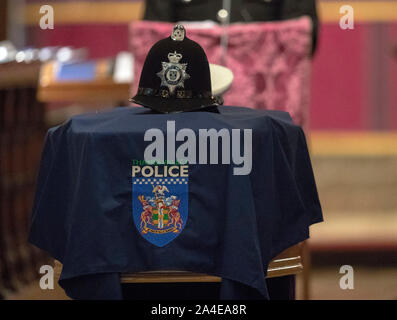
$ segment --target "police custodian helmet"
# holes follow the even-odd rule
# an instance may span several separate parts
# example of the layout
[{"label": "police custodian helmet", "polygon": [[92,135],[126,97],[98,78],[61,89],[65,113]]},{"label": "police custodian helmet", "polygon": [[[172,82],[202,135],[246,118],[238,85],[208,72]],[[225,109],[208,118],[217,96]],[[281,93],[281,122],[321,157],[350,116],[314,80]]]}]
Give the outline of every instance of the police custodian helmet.
[{"label": "police custodian helmet", "polygon": [[181,25],[175,25],[170,37],[158,41],[150,50],[145,60],[140,79],[138,92],[130,101],[152,109],[158,112],[167,113],[182,112],[214,107],[223,103],[222,98],[213,96],[211,90],[211,81],[209,64],[205,52],[199,44],[187,38],[185,28]]}]

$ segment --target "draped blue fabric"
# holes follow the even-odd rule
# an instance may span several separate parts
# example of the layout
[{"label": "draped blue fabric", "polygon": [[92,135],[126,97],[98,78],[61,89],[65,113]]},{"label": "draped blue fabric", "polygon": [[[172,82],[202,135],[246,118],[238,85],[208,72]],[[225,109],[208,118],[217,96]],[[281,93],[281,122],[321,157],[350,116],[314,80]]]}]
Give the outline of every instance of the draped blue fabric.
[{"label": "draped blue fabric", "polygon": [[[322,214],[304,133],[300,127],[295,125],[287,113],[279,111],[256,110],[240,107],[218,107],[218,112],[196,112],[173,114],[154,114],[144,108],[117,108],[111,111],[75,116],[65,123],[48,131],[43,152],[31,225],[30,242],[47,251],[64,265],[59,283],[73,299],[122,299],[119,273],[158,270],[185,270],[223,277],[220,299],[268,298],[265,278],[269,262],[278,254],[287,248],[308,238],[310,225],[322,221]],[[163,247],[155,246],[143,237],[133,220],[131,168],[134,160],[143,160],[145,148],[151,143],[143,140],[147,129],[157,128],[166,135],[167,121],[174,121],[176,129],[191,128],[197,135],[200,129],[252,130],[252,169],[248,175],[235,175],[236,164],[189,163],[188,219],[180,235]],[[243,147],[243,134],[241,134],[241,147]],[[182,143],[177,141],[176,148]],[[221,155],[221,143],[218,150]]]}]

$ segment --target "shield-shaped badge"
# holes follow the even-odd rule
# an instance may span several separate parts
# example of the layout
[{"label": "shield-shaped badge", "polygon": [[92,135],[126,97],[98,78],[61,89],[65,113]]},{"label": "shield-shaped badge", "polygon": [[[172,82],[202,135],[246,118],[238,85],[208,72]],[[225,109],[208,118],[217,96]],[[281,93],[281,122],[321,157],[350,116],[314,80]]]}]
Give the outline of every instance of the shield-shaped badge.
[{"label": "shield-shaped badge", "polygon": [[132,208],[135,225],[140,234],[149,242],[159,247],[163,247],[179,236],[186,224],[188,216],[188,178],[160,178],[132,177]]}]

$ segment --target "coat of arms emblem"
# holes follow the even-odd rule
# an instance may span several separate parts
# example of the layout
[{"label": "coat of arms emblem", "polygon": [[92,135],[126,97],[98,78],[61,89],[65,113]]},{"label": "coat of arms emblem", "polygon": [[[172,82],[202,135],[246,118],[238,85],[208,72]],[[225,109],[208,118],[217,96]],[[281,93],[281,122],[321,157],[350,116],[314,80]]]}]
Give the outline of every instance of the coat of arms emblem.
[{"label": "coat of arms emblem", "polygon": [[160,247],[164,246],[176,238],[181,232],[185,226],[188,215],[188,178],[150,178],[140,177],[138,178],[133,178],[133,216],[136,227],[142,236],[147,240],[153,244]]}]

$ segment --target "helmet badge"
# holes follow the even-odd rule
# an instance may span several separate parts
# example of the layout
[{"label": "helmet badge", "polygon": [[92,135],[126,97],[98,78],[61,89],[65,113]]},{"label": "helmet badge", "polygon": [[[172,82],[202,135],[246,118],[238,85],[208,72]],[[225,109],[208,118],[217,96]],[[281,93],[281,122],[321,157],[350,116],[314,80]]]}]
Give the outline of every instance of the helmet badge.
[{"label": "helmet badge", "polygon": [[184,81],[190,78],[189,74],[186,71],[187,63],[179,63],[182,58],[182,54],[178,53],[176,51],[168,54],[169,62],[162,62],[162,70],[156,74],[161,80],[161,86],[164,86],[168,88],[170,95],[174,94],[176,88],[184,88]]}]

